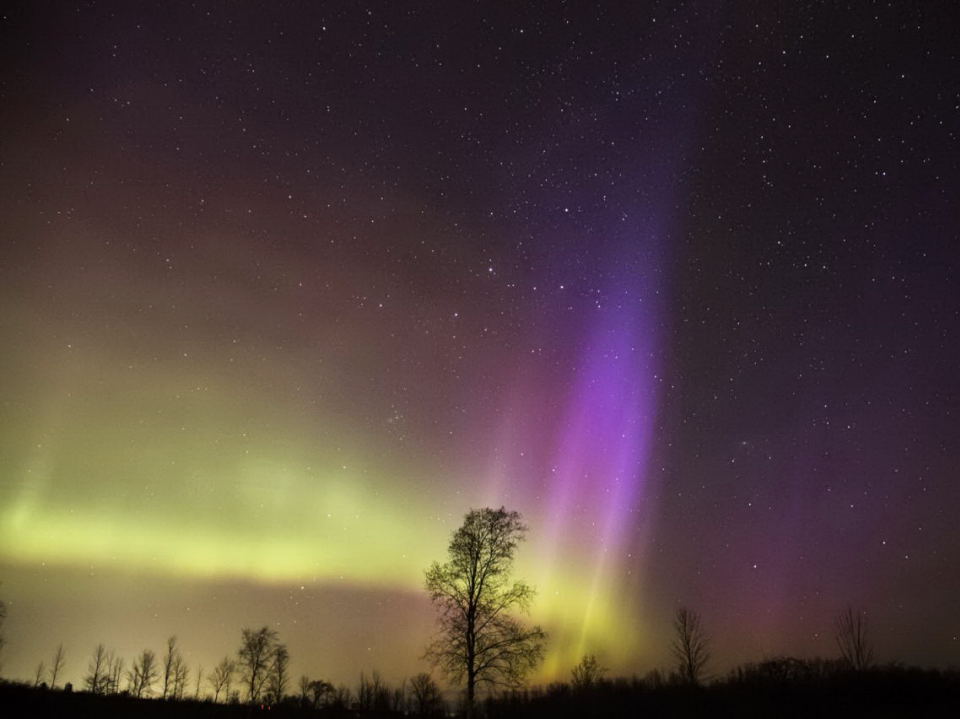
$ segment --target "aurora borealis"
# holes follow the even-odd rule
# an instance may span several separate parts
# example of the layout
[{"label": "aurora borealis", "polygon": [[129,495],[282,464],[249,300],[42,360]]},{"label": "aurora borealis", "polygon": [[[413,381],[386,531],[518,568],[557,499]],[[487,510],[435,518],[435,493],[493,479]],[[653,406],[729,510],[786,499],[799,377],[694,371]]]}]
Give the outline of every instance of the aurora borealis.
[{"label": "aurora borealis", "polygon": [[422,578],[470,507],[506,505],[531,525],[516,571],[539,589],[532,616],[551,634],[547,659],[535,680],[561,679],[584,653],[596,653],[614,673],[640,674],[669,662],[670,616],[679,603],[698,608],[712,637],[714,671],[763,655],[833,655],[832,619],[848,603],[867,610],[882,659],[946,665],[960,658],[958,423],[958,73],[955,12],[923,7],[795,8],[726,4],[268,4],[18,3],[2,17],[0,188],[0,596],[8,605],[2,675],[24,678],[63,641],[67,680],[78,681],[98,641],[128,657],[176,633],[190,664],[210,667],[237,647],[241,627],[271,624],[291,648],[293,671],[353,683],[361,670],[379,669],[391,681],[416,673],[433,626]]}]

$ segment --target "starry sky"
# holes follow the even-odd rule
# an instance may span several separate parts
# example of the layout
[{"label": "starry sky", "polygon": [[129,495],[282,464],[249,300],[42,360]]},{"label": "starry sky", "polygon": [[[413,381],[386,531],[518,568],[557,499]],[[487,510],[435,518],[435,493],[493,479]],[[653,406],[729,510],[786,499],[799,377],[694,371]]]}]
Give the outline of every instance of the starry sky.
[{"label": "starry sky", "polygon": [[241,627],[271,624],[290,647],[294,672],[347,682],[374,668],[392,682],[427,668],[421,657],[434,625],[422,578],[470,507],[506,505],[530,524],[515,570],[539,589],[532,616],[552,637],[536,681],[560,678],[587,651],[616,673],[642,673],[669,662],[670,616],[680,604],[699,610],[712,640],[713,672],[776,654],[835,656],[832,621],[847,604],[866,610],[879,659],[937,666],[960,661],[960,401],[960,218],[958,13],[947,3],[606,3],[152,3],[148,2],[14,2],[0,18],[0,595],[9,606],[2,673],[25,679],[64,642],[67,680],[80,681],[92,646],[101,641],[127,658],[175,633],[194,668],[236,651]]}]

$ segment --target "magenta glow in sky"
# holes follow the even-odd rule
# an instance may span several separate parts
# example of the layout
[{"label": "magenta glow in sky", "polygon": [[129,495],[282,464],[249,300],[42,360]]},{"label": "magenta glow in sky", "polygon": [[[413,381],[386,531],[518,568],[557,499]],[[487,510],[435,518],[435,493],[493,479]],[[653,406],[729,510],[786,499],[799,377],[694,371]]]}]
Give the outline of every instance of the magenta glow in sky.
[{"label": "magenta glow in sky", "polygon": [[955,664],[958,537],[952,509],[957,506],[957,179],[954,26],[926,8],[681,7],[397,6],[146,7],[110,2],[71,7],[17,6],[0,20],[3,153],[0,166],[0,594],[9,605],[3,672],[24,678],[63,641],[73,681],[100,640],[128,657],[176,632],[191,663],[208,666],[235,650],[241,627],[272,623],[290,643],[294,671],[352,683],[361,670],[379,669],[392,681],[416,672],[433,624],[421,576],[470,507],[502,504],[523,513],[531,527],[516,569],[540,589],[533,615],[553,637],[539,680],[564,677],[583,652],[596,652],[615,673],[640,673],[669,662],[670,617],[680,603],[699,609],[714,643],[715,670],[768,655],[833,655],[832,618],[849,603],[869,611],[880,659]]}]

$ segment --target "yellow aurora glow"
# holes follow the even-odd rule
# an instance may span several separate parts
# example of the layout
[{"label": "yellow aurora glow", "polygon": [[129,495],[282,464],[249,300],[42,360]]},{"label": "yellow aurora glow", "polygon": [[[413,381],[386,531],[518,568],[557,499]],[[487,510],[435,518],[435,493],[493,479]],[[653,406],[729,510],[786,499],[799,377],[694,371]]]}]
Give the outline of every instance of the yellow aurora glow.
[{"label": "yellow aurora glow", "polygon": [[[449,536],[471,507],[503,504],[522,513],[530,526],[528,541],[520,548],[516,571],[539,591],[530,616],[550,633],[547,658],[534,680],[563,678],[584,652],[596,652],[613,671],[633,671],[646,642],[637,610],[638,560],[619,556],[597,563],[598,541],[590,513],[565,518],[560,536],[536,486],[547,477],[507,465],[489,472],[490,447],[471,456],[469,440],[448,451],[444,439],[415,444],[416,434],[391,414],[373,419],[343,413],[349,402],[323,404],[314,394],[293,391],[309,384],[316,369],[312,348],[297,357],[232,354],[236,346],[230,336],[177,353],[138,335],[139,347],[92,326],[65,344],[61,321],[24,314],[11,321],[32,338],[31,355],[16,349],[5,358],[18,381],[0,429],[0,562],[28,570],[43,566],[51,582],[77,568],[157,578],[171,587],[234,579],[265,587],[358,587],[423,598],[423,572],[430,563],[444,557]],[[350,384],[353,369],[343,361],[323,365],[324,380],[332,385]],[[430,637],[426,634],[403,645],[408,660],[392,670],[407,672]],[[262,369],[270,363],[284,368],[286,393],[275,391],[273,373]],[[228,627],[212,647],[231,643],[236,627]],[[175,618],[159,631],[179,632]]]},{"label": "yellow aurora glow", "polygon": [[[346,470],[320,479],[307,472],[295,473],[275,462],[249,462],[229,498],[212,492],[187,514],[175,510],[179,499],[170,496],[138,505],[141,499],[109,502],[107,496],[89,504],[69,507],[48,503],[25,483],[18,498],[0,511],[0,559],[10,563],[97,567],[197,579],[238,578],[267,584],[340,583],[403,592],[421,592],[423,571],[434,559],[442,559],[450,532],[461,517],[418,514],[421,521],[410,521],[417,513],[408,506],[409,498],[374,490],[370,484]],[[610,661],[626,660],[624,627],[634,627],[627,614],[630,608],[613,602],[610,581],[590,583],[591,569],[569,562],[563,570],[548,569],[537,562],[535,522],[528,543],[521,548],[516,574],[532,581],[539,590],[531,618],[551,631],[549,653],[538,675],[542,680],[563,676],[585,651],[600,652]]]}]

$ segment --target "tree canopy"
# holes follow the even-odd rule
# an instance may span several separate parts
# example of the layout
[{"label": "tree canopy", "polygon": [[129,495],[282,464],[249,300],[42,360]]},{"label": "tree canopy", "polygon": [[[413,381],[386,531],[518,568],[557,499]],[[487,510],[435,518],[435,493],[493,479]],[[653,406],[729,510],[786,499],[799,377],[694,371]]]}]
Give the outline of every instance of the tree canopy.
[{"label": "tree canopy", "polygon": [[442,564],[436,562],[426,571],[426,587],[439,613],[440,632],[427,651],[427,657],[457,683],[465,680],[468,707],[472,706],[477,685],[517,686],[543,657],[546,636],[539,626],[528,628],[517,618],[516,613],[528,611],[536,591],[525,582],[509,580],[515,553],[527,530],[519,513],[502,508],[470,510],[461,527],[454,532],[448,548],[448,560]]}]

